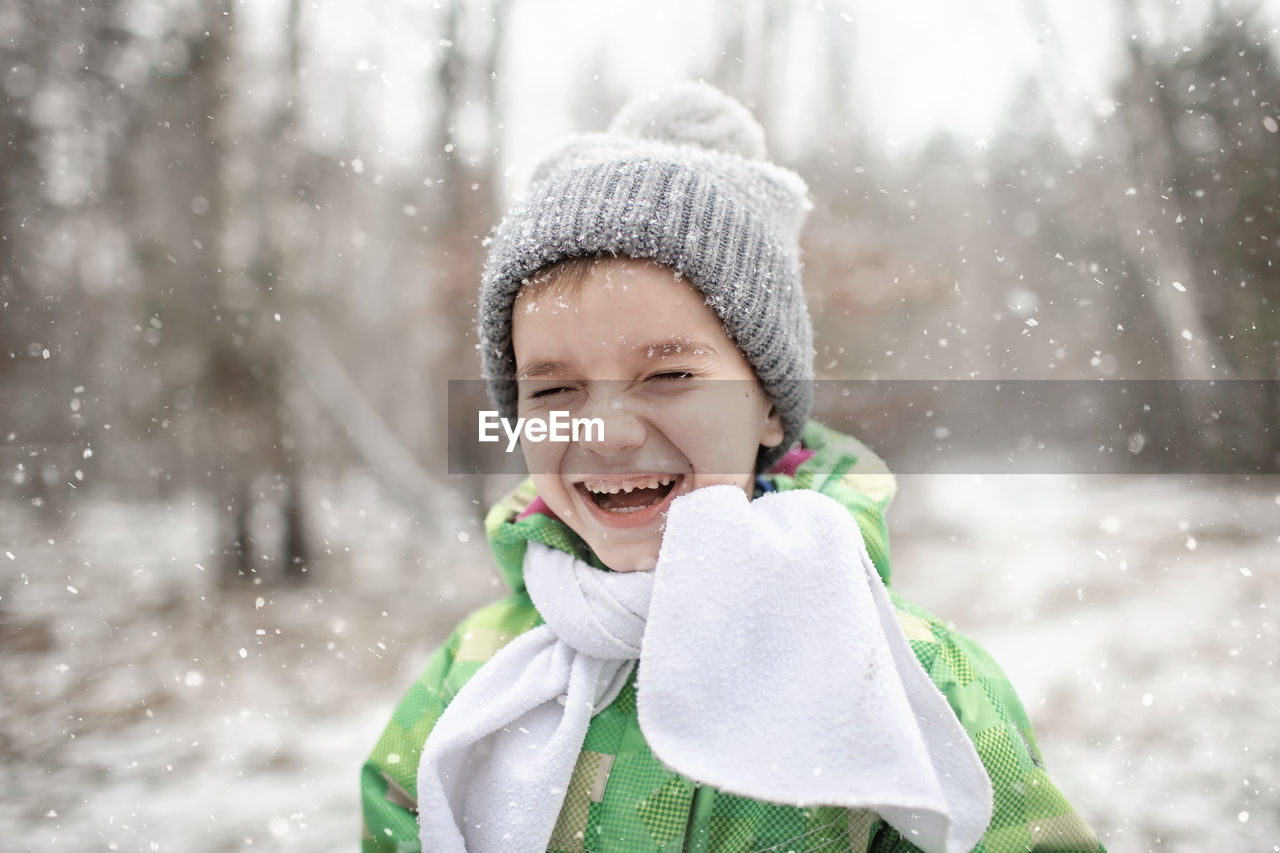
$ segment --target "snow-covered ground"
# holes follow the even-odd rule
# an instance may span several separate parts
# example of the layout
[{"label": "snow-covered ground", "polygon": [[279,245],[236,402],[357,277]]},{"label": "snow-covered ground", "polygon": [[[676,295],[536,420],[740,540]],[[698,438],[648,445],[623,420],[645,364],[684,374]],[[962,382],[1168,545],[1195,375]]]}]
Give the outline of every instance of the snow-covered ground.
[{"label": "snow-covered ground", "polygon": [[1009,674],[1029,711],[1052,778],[1114,851],[1280,851],[1280,729],[1277,611],[1280,607],[1280,477],[1251,484],[1221,477],[902,477],[894,527],[894,563],[898,589],[982,641]]},{"label": "snow-covered ground", "polygon": [[[305,586],[269,579],[229,589],[216,584],[212,509],[194,498],[156,505],[81,499],[61,528],[48,527],[25,506],[0,502],[0,836],[4,850],[353,850],[359,835],[357,771],[397,698],[462,613],[502,593],[477,520],[414,519],[356,478],[309,494],[324,557]],[[985,644],[1009,672],[1031,714],[1053,778],[1114,851],[1280,851],[1280,707],[1275,614],[1280,605],[1280,480],[1137,477],[903,477],[891,519],[896,587]]]}]

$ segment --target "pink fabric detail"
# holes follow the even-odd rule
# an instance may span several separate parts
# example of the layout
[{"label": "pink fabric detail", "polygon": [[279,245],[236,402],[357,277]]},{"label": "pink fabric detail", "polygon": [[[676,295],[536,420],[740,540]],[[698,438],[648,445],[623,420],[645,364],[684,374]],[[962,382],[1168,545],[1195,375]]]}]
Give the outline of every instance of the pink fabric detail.
[{"label": "pink fabric detail", "polygon": [[547,516],[554,520],[559,520],[558,516],[554,513],[541,497],[537,496],[529,505],[528,507],[517,515],[516,521],[521,520],[528,516],[535,514],[542,514]]},{"label": "pink fabric detail", "polygon": [[782,474],[793,476],[800,465],[808,461],[816,455],[816,451],[799,447],[790,450],[770,469],[769,473]]}]

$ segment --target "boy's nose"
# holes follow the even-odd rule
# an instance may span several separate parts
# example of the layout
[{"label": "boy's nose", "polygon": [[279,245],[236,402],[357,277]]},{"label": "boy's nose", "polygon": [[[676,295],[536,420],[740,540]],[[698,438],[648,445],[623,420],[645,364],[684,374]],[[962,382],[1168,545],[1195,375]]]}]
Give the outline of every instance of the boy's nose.
[{"label": "boy's nose", "polygon": [[609,456],[637,448],[644,443],[646,431],[644,421],[620,396],[605,394],[593,400],[588,417],[599,418],[603,426],[600,430],[588,431],[589,439],[580,442],[597,454]]}]

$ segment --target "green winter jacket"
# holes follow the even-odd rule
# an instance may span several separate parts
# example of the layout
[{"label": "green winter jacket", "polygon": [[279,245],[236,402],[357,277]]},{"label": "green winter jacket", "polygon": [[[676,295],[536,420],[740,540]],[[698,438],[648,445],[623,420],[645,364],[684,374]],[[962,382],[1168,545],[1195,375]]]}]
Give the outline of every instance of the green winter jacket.
[{"label": "green winter jacket", "polygon": [[[666,769],[650,752],[637,722],[634,673],[614,702],[592,719],[549,846],[554,853],[652,853],[678,851],[733,853],[794,851],[908,853],[918,850],[872,812],[836,807],[801,808],[751,800],[721,792]],[[493,508],[485,521],[490,544],[512,595],[465,618],[431,659],[425,671],[404,696],[362,770],[363,853],[401,853],[420,850],[416,817],[416,777],[422,745],[449,702],[481,665],[517,635],[543,623],[522,583],[523,556],[529,540],[540,541],[601,565],[568,527],[542,513],[516,518],[536,497],[529,479]],[[974,743],[995,788],[993,818],[976,852],[1048,851],[1095,853],[1103,849],[1097,838],[1047,776],[1026,713],[1006,677],[983,648],[890,591],[900,622],[920,663],[949,702]],[[776,490],[814,489],[840,502],[855,516],[873,561],[887,585],[890,579],[885,511],[896,488],[882,461],[856,440],[812,422],[806,426],[801,444],[816,454],[788,474],[767,475]]]}]

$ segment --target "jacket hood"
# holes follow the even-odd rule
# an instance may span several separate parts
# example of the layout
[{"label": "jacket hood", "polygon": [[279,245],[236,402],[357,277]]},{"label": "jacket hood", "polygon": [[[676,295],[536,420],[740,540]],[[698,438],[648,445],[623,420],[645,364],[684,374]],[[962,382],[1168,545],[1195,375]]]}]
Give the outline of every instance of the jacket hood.
[{"label": "jacket hood", "polygon": [[[896,481],[881,458],[856,439],[813,421],[805,423],[798,449],[793,449],[763,477],[778,491],[808,488],[830,497],[848,509],[858,523],[871,559],[887,586],[891,579],[885,512],[896,491]],[[493,506],[485,518],[486,533],[501,576],[515,594],[526,594],[522,563],[530,539],[572,554],[598,568],[605,568],[583,540],[565,523],[542,511],[529,511],[538,497],[532,478],[528,478]]]}]

